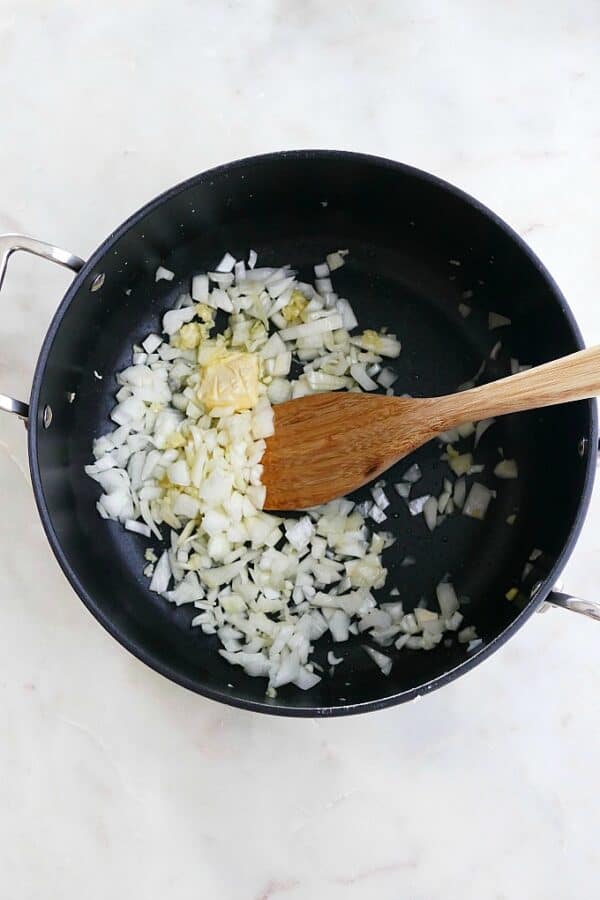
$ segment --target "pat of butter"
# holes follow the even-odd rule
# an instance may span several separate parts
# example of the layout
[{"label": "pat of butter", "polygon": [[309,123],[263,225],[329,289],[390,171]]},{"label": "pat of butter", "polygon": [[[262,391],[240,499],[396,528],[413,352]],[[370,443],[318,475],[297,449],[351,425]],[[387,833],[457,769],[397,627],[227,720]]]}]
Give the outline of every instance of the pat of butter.
[{"label": "pat of butter", "polygon": [[256,354],[242,352],[232,352],[219,355],[210,360],[202,370],[202,376],[198,394],[201,403],[209,410],[218,407],[232,407],[237,411],[252,409],[257,405],[259,394],[259,360]]}]

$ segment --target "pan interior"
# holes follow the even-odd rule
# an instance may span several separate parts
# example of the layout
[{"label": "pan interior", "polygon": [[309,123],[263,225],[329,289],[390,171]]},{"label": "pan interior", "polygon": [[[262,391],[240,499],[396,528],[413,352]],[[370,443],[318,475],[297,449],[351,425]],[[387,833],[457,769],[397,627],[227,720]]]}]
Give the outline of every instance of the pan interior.
[{"label": "pan interior", "polygon": [[[161,314],[190,283],[191,275],[212,268],[226,250],[241,259],[253,247],[264,265],[292,264],[306,281],[313,279],[312,266],[333,249],[349,248],[347,264],[333,276],[336,292],[350,300],[362,327],[387,327],[403,341],[395,392],[423,396],[450,392],[473,377],[484,359],[488,359],[482,382],[510,374],[510,357],[531,365],[574,351],[579,345],[559,296],[535,259],[493,217],[463,196],[410,169],[354,155],[312,153],[249,160],[193,180],[135,216],[100,249],[59,310],[38,369],[37,454],[50,528],[62,548],[62,564],[93,613],[133,651],[169,676],[198,691],[234,702],[260,703],[271,709],[308,713],[380,701],[423,688],[466,660],[466,649],[455,642],[431,651],[397,651],[391,675],[385,679],[361,648],[362,638],[334,648],[345,660],[310,693],[283,687],[275,701],[264,698],[265,683],[227,665],[217,653],[217,639],[190,628],[193,609],[173,607],[149,591],[143,574],[145,541],[96,514],[97,485],[84,475],[83,466],[90,461],[92,439],[113,427],[108,418],[116,390],[114,373],[130,363],[131,345],[158,328]],[[390,573],[381,600],[395,587],[407,610],[424,598],[433,601],[436,584],[447,574],[469,602],[464,608],[465,624],[474,624],[485,645],[502,634],[525,606],[533,583],[543,578],[569,538],[583,491],[587,462],[579,453],[581,439],[590,434],[590,404],[580,403],[503,418],[484,435],[475,459],[487,468],[477,479],[498,491],[483,523],[455,514],[430,535],[421,516],[413,518],[391,486],[414,460],[419,462],[425,475],[412,494],[439,493],[447,470],[438,441],[429,444],[388,473],[389,519],[382,527],[394,531],[398,542],[383,554]],[[521,582],[523,568],[534,547],[543,551],[519,601],[507,602],[505,592]],[[500,481],[491,474],[500,450],[519,463],[518,481]],[[511,318],[511,327],[489,331],[490,310]],[[154,281],[158,263],[175,271],[174,282]],[[43,429],[40,416],[46,403],[53,407],[52,427]],[[323,638],[314,659],[322,664],[331,645]],[[100,290],[89,287],[100,272],[106,277]],[[495,361],[488,358],[498,339],[503,343]],[[458,312],[460,302],[472,307],[467,319]],[[415,557],[416,566],[401,567],[405,556]],[[367,487],[356,493],[356,500],[369,495]]]}]

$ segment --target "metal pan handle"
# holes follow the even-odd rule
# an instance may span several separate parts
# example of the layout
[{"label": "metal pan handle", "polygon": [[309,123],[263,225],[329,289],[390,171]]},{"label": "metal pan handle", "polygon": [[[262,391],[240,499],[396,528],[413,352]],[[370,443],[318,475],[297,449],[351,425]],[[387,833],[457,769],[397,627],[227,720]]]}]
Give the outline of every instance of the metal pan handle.
[{"label": "metal pan handle", "polygon": [[[545,602],[541,606],[540,611],[544,611],[552,607],[557,607],[583,615],[596,620],[600,622],[600,599],[586,600],[574,596],[568,593],[562,592],[562,584],[559,582],[546,598]],[[600,443],[597,449],[597,467],[600,467]]]},{"label": "metal pan handle", "polygon": [[[0,289],[1,289],[6,271],[9,258],[14,251],[24,251],[46,259],[70,269],[77,274],[83,266],[85,261],[79,257],[57,247],[25,235],[15,234],[2,234],[0,238]],[[0,393],[0,410],[14,414],[27,421],[29,414],[29,406],[25,402],[19,401]]]},{"label": "metal pan handle", "polygon": [[569,594],[556,591],[552,591],[547,597],[545,602],[551,606],[558,607],[581,614],[596,620],[600,621],[600,600],[584,600],[573,596]]}]

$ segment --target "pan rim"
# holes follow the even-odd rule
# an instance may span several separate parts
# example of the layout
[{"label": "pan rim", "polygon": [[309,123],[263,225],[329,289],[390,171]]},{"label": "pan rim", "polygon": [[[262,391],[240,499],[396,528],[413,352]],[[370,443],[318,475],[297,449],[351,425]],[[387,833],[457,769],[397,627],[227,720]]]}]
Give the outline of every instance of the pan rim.
[{"label": "pan rim", "polygon": [[40,397],[48,357],[64,315],[77,293],[102,259],[120,238],[143,218],[171,198],[193,186],[242,168],[264,165],[283,159],[302,161],[319,159],[335,161],[345,159],[379,168],[389,169],[430,184],[471,206],[501,230],[533,264],[559,304],[574,343],[579,350],[585,346],[579,327],[563,294],[553,277],[527,243],[499,216],[470,194],[439,177],[410,165],[382,157],[350,151],[323,149],[306,149],[274,152],[234,160],[193,176],[159,194],[131,215],[98,246],[65,292],[46,333],[35,368],[31,389],[28,440],[29,464],[35,501],[45,534],[63,573],[85,606],[110,635],[139,660],[171,681],[209,699],[242,709],[274,715],[307,718],[349,715],[379,710],[415,699],[440,688],[469,671],[499,649],[539,608],[551,591],[575,546],[587,513],[593,488],[598,440],[598,416],[596,400],[586,401],[588,413],[588,448],[582,491],[568,538],[536,594],[508,626],[488,643],[452,668],[421,685],[371,700],[330,706],[295,706],[271,701],[267,698],[263,701],[248,700],[226,692],[228,688],[219,689],[197,684],[195,680],[184,675],[133,640],[107,616],[84,587],[67,558],[54,527],[44,493],[38,453],[38,433],[41,426]]}]

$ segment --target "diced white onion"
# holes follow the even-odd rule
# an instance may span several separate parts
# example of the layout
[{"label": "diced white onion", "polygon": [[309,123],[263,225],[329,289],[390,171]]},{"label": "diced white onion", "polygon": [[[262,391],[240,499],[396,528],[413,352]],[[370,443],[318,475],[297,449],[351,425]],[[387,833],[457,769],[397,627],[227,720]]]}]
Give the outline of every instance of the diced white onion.
[{"label": "diced white onion", "polygon": [[364,646],[364,650],[375,663],[384,675],[389,676],[392,668],[392,659],[384,654],[368,646]]},{"label": "diced white onion", "polygon": [[429,497],[423,508],[423,514],[426,524],[430,531],[434,530],[436,526],[438,513],[438,503],[435,497]]},{"label": "diced white onion", "polygon": [[430,500],[430,495],[425,495],[415,498],[409,501],[408,506],[411,515],[415,516],[421,514],[426,504]]},{"label": "diced white onion", "polygon": [[217,266],[215,271],[222,273],[228,273],[232,271],[236,262],[234,257],[228,252],[226,252]]},{"label": "diced white onion", "polygon": [[493,495],[491,490],[478,482],[474,482],[465,501],[463,508],[463,514],[473,518],[480,519],[484,518]]},{"label": "diced white onion", "polygon": [[490,312],[488,316],[488,327],[490,330],[511,325],[511,319],[498,313],[494,312]]},{"label": "diced white onion", "polygon": [[148,538],[150,538],[152,534],[151,529],[145,524],[132,519],[128,519],[124,523],[126,530],[136,533],[140,534]]},{"label": "diced white onion", "polygon": [[383,388],[387,389],[391,388],[394,383],[398,380],[398,374],[389,368],[384,368],[378,375],[376,380]]},{"label": "diced white onion", "polygon": [[518,476],[518,467],[516,461],[513,459],[503,459],[494,467],[494,473],[498,478],[505,479],[516,479]]},{"label": "diced white onion", "polygon": [[420,467],[416,462],[406,471],[402,477],[402,480],[411,484],[418,482],[422,477],[422,472]]},{"label": "diced white onion", "polygon": [[[286,684],[307,691],[319,683],[321,667],[310,660],[314,642],[329,631],[336,644],[366,633],[378,646],[431,650],[446,631],[458,628],[463,616],[457,610],[444,619],[419,605],[417,612],[405,614],[399,601],[380,607],[373,592],[383,589],[388,572],[381,555],[397,541],[389,531],[373,532],[373,523],[384,523],[390,502],[382,481],[371,487],[373,499],[357,504],[343,498],[297,516],[283,519],[262,511],[266,498],[261,459],[274,428],[273,403],[323,390],[384,390],[391,396],[398,373],[382,366],[382,357],[396,357],[401,349],[396,336],[370,330],[351,336],[358,323],[350,302],[336,293],[329,274],[342,266],[347,251],[336,251],[315,268],[316,287],[298,281],[290,266],[256,268],[256,252],[250,251],[247,264],[226,253],[214,271],[192,277],[191,294],[182,293],[163,317],[163,335],[149,333],[141,346],[133,346],[133,363],[117,375],[116,405],[110,415],[117,428],[93,443],[94,462],[84,470],[102,489],[96,507],[101,518],[119,521],[128,531],[168,544],[159,559],[150,549],[144,572],[153,590],[175,605],[195,604],[192,625],[220,640],[222,657],[252,677],[268,678],[268,697]],[[202,384],[208,368],[231,353],[258,356],[259,398],[251,410],[237,410],[227,397],[218,407],[205,408]],[[414,464],[395,488],[416,515],[422,511],[430,528],[441,522],[453,503],[449,481],[439,499],[428,495],[409,501],[411,487],[422,475]],[[228,330],[211,338],[216,309],[229,316]],[[366,651],[387,676],[392,659],[369,646]],[[342,660],[330,650],[327,660],[331,675]],[[400,567],[415,565],[415,557],[403,556]],[[474,432],[471,424],[456,433],[464,437]],[[174,273],[156,271],[168,279]]]}]

